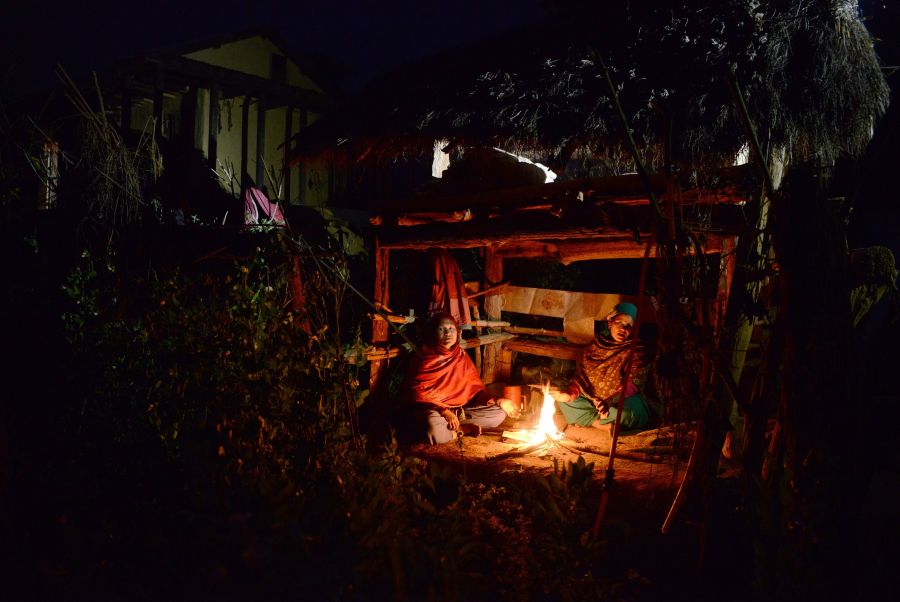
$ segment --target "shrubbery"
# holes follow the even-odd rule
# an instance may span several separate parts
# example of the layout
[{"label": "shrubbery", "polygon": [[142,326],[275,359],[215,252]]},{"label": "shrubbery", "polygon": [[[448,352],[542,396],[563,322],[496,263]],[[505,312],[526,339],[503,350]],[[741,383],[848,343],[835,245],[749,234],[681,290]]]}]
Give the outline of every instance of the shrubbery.
[{"label": "shrubbery", "polygon": [[[102,578],[115,583],[136,571],[144,576],[136,587],[177,596],[199,591],[227,598],[359,599],[462,600],[498,595],[499,599],[586,599],[609,590],[610,582],[600,579],[604,548],[587,536],[593,512],[584,502],[593,467],[582,462],[555,470],[549,477],[521,474],[489,484],[467,482],[452,470],[401,453],[394,443],[374,453],[367,449],[355,423],[361,369],[344,358],[362,356],[357,335],[341,340],[338,328],[343,275],[305,255],[302,262],[308,300],[301,316],[288,311],[292,262],[284,260],[284,241],[276,239],[252,259],[222,270],[121,273],[111,261],[97,262],[86,256],[65,287],[75,303],[65,317],[70,340],[80,353],[82,375],[90,380],[76,427],[82,435],[85,472],[103,465],[105,492],[94,499],[100,509],[123,497],[112,492],[122,486],[137,499],[128,507],[110,511],[117,517],[106,527],[121,546],[135,547],[102,573]],[[98,556],[116,555],[116,544],[105,543]]]}]

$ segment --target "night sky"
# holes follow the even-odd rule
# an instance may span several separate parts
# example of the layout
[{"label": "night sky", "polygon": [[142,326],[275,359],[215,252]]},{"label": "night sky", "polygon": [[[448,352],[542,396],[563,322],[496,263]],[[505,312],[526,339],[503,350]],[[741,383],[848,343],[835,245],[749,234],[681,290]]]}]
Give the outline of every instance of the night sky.
[{"label": "night sky", "polygon": [[130,58],[150,50],[169,48],[259,26],[274,26],[288,44],[303,54],[328,59],[340,86],[352,91],[378,74],[409,61],[490,36],[495,33],[540,19],[542,0],[520,0],[514,3],[498,0],[459,0],[452,2],[403,1],[263,0],[229,0],[207,1],[159,0],[137,4],[127,0],[87,2],[23,2],[5,10],[0,21],[0,89],[7,98],[54,83],[53,66],[59,61],[72,75],[102,69],[119,60]]}]

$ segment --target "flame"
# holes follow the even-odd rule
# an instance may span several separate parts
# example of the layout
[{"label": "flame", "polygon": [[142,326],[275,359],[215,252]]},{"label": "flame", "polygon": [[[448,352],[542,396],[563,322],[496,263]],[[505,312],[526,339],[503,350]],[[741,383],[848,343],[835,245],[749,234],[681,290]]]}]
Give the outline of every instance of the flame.
[{"label": "flame", "polygon": [[548,380],[542,388],[543,394],[543,400],[539,416],[535,438],[538,442],[547,438],[557,440],[561,439],[564,435],[557,428],[553,418],[556,408],[554,399],[550,394],[550,384]]}]

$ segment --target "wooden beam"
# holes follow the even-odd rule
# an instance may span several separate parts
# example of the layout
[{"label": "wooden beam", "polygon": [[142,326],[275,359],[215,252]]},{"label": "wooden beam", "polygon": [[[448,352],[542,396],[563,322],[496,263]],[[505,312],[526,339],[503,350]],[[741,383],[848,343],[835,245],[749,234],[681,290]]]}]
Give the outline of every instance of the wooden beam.
[{"label": "wooden beam", "polygon": [[[441,222],[457,223],[471,220],[475,216],[468,210],[463,211],[443,212],[429,212],[407,213],[400,215],[395,219],[398,226],[410,226]],[[370,221],[374,220],[380,222],[380,216],[373,216]]]},{"label": "wooden beam", "polygon": [[487,320],[477,319],[472,321],[472,325],[476,327],[487,328],[500,328],[507,327],[511,325],[509,321],[495,320]]},{"label": "wooden beam", "polygon": [[369,313],[368,316],[374,320],[380,320],[400,324],[408,324],[413,323],[417,320],[415,316],[387,315],[384,316],[376,313]]},{"label": "wooden beam", "polygon": [[[631,242],[635,249],[620,248],[615,252],[619,256],[630,256],[637,250],[642,251],[644,247],[633,240],[633,229],[637,228],[642,237],[654,235],[655,225],[651,208],[647,206],[616,206],[608,204],[594,213],[559,217],[537,214],[521,214],[502,219],[481,219],[460,223],[440,223],[406,227],[383,227],[379,229],[379,237],[386,248],[404,249],[451,248],[465,248],[482,247],[503,243],[498,249],[510,244],[535,243],[555,244],[580,240]],[[711,238],[737,232],[746,227],[746,218],[742,207],[731,205],[715,205],[710,208],[711,226],[705,229]],[[572,261],[577,261],[578,252],[572,251]]]},{"label": "wooden beam", "polygon": [[518,335],[542,336],[553,337],[564,337],[565,333],[561,331],[539,328],[515,326],[509,326],[503,329],[507,332]]},{"label": "wooden beam", "polygon": [[[265,156],[265,147],[266,111],[261,100],[257,104],[256,141],[256,164],[255,177],[257,186],[261,188],[266,185]],[[276,198],[277,191],[269,191],[269,197]]]},{"label": "wooden beam", "polygon": [[[376,307],[386,307],[389,302],[389,250],[381,247],[376,238],[375,251],[375,278],[373,296],[373,301]],[[382,345],[388,341],[388,322],[381,320],[372,320],[372,343],[376,346]],[[382,360],[375,360],[370,365],[370,375],[369,388],[372,393],[376,391],[385,366]]]},{"label": "wooden beam", "polygon": [[293,129],[292,119],[294,110],[293,105],[288,105],[285,109],[285,133],[283,147],[283,173],[284,199],[286,203],[290,203],[291,199],[291,182],[292,168],[289,160],[290,154],[290,144],[293,136],[292,127]]},{"label": "wooden beam", "polygon": [[209,89],[209,121],[208,142],[207,159],[209,167],[215,171],[217,168],[217,140],[219,120],[219,89],[214,83]]},{"label": "wooden beam", "polygon": [[511,377],[512,359],[513,353],[502,345],[501,344],[497,360],[497,380],[501,382],[511,382]]},{"label": "wooden beam", "polygon": [[470,349],[482,346],[490,346],[496,343],[500,343],[515,339],[515,335],[508,333],[494,333],[468,339],[465,339],[460,342],[460,347],[464,349]]},{"label": "wooden beam", "polygon": [[736,255],[737,237],[727,237],[722,241],[721,250],[719,276],[715,308],[714,327],[718,330],[722,325],[735,270],[736,264]]},{"label": "wooden beam", "polygon": [[470,300],[477,298],[481,296],[493,294],[502,294],[503,290],[508,286],[509,286],[509,282],[505,282],[491,287],[482,290],[471,293],[467,293],[467,298]]},{"label": "wooden beam", "polygon": [[246,191],[245,174],[248,174],[249,113],[250,103],[250,96],[244,96],[242,107],[241,135],[240,144],[240,170],[239,179],[241,183],[241,202],[243,202],[243,198]]},{"label": "wooden beam", "polygon": [[[307,200],[307,195],[308,189],[306,180],[308,173],[308,168],[303,162],[297,165],[299,185],[299,202],[301,205],[305,205]],[[303,104],[300,108],[298,135],[301,135],[306,128],[307,124],[308,114],[307,107]]]},{"label": "wooden beam", "polygon": [[180,114],[179,124],[180,136],[185,143],[189,143],[191,148],[194,148],[195,140],[197,101],[198,93],[196,87],[191,87],[182,95],[179,116]]},{"label": "wooden beam", "polygon": [[554,342],[545,342],[533,341],[522,339],[515,339],[503,343],[503,348],[513,352],[519,352],[565,360],[576,360],[579,358],[584,346],[570,343]]},{"label": "wooden beam", "polygon": [[[468,339],[461,341],[460,346],[463,349],[476,349],[483,346],[488,346],[507,341],[511,341],[516,336],[506,333],[496,333]],[[374,369],[376,365],[381,366],[380,362],[394,358],[400,355],[403,351],[403,347],[388,347],[386,348],[376,348],[369,350],[366,354],[366,358],[371,362],[370,370]],[[348,359],[353,362],[353,356]]]},{"label": "wooden beam", "polygon": [[[391,348],[379,349],[373,349],[367,352],[366,357],[368,361],[373,362],[370,365],[370,370],[375,368],[377,361],[379,366],[381,366],[380,362],[397,357],[401,354],[403,348],[399,347],[389,347]],[[354,360],[354,357],[349,359]]]},{"label": "wooden beam", "polygon": [[[481,207],[525,205],[535,205],[550,199],[562,199],[580,192],[584,198],[615,200],[633,199],[646,201],[648,191],[638,174],[581,179],[481,192],[458,196],[427,199],[428,211],[451,211],[467,208],[473,209]],[[690,181],[681,182],[687,196],[685,202],[727,202],[730,198],[733,202],[746,200],[749,196],[741,190],[752,177],[752,172],[746,165],[720,170],[718,177],[719,186],[715,189],[707,190],[700,194],[690,187]],[[422,199],[404,199],[383,204],[391,211],[397,213],[422,209]],[[665,192],[667,179],[664,174],[650,175],[650,182],[654,193],[659,195]]]}]

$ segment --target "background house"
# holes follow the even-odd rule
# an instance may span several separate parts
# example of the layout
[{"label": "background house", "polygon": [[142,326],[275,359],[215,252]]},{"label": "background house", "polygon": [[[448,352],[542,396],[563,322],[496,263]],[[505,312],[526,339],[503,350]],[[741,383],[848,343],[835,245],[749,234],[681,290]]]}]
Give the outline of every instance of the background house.
[{"label": "background house", "polygon": [[[117,64],[96,76],[107,118],[111,116],[127,143],[133,144],[144,134],[154,130],[172,186],[208,206],[209,200],[195,190],[196,182],[210,172],[199,173],[201,165],[215,170],[225,190],[237,197],[242,187],[242,174],[247,174],[272,197],[294,204],[318,206],[325,204],[333,180],[328,165],[323,160],[285,168],[285,142],[298,135],[327,111],[329,101],[323,88],[316,80],[322,79],[313,62],[291,53],[275,33],[260,28],[175,49],[148,53]],[[69,102],[56,94],[48,112],[54,125],[44,130],[48,135],[66,139],[70,126],[57,116],[71,114]],[[93,107],[97,99],[94,82],[87,79],[76,84]],[[191,198],[177,201],[191,207]],[[67,151],[65,141],[58,150]]]}]

